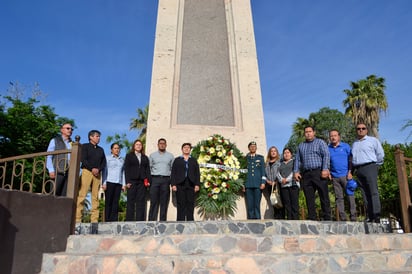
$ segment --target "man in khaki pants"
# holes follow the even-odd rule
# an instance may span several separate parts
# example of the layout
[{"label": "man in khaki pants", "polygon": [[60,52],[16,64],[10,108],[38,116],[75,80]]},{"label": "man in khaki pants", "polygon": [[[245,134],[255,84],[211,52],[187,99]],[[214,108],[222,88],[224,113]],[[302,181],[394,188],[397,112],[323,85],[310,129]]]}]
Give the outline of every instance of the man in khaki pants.
[{"label": "man in khaki pants", "polygon": [[91,198],[92,205],[91,216],[91,223],[97,223],[99,216],[99,208],[98,194],[101,181],[101,172],[106,166],[106,160],[104,150],[98,144],[100,141],[100,137],[101,133],[97,130],[91,130],[88,134],[89,141],[90,142],[82,145],[81,166],[82,172],[79,193],[77,201],[76,222],[77,223],[81,222],[82,213],[86,196],[91,186],[92,193]]}]

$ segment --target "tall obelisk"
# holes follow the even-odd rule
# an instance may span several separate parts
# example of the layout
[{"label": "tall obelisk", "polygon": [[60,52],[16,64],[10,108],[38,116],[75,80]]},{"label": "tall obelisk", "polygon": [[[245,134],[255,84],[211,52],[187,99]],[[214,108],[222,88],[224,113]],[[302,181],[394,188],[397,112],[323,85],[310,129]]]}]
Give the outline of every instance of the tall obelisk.
[{"label": "tall obelisk", "polygon": [[[190,141],[193,145],[213,134],[220,134],[234,142],[241,151],[247,153],[247,144],[253,140],[257,142],[259,154],[266,154],[266,143],[261,93],[250,0],[159,0],[151,89],[147,130],[146,151],[151,152],[157,150],[157,140],[162,137],[167,139],[168,145],[167,149],[176,156],[181,154],[181,143]],[[239,219],[245,219],[244,212],[239,212]]]}]

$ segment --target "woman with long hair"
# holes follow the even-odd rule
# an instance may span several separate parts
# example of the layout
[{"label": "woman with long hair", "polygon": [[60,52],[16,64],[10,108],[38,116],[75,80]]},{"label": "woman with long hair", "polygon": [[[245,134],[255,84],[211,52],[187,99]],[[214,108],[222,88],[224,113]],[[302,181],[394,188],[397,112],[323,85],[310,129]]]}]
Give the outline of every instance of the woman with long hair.
[{"label": "woman with long hair", "polygon": [[135,140],[132,147],[131,151],[126,155],[124,165],[127,194],[126,221],[145,221],[146,203],[146,189],[151,181],[149,158],[144,153],[143,143],[139,140]]},{"label": "woman with long hair", "polygon": [[[275,146],[271,146],[268,151],[266,158],[265,173],[266,171],[266,181],[269,186],[265,188],[267,189],[269,193],[269,197],[272,190],[272,186],[276,187],[280,187],[280,183],[279,185],[277,178],[278,170],[281,164],[280,161],[280,156],[278,150]],[[285,212],[283,208],[279,208],[273,207],[274,211],[274,218],[277,219],[284,219],[285,213]]]}]

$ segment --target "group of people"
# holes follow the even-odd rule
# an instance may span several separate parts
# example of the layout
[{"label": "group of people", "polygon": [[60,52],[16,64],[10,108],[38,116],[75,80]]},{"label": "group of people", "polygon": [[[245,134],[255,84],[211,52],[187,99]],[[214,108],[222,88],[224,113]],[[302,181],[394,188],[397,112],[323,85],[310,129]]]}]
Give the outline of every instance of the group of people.
[{"label": "group of people", "polygon": [[[315,129],[310,125],[304,128],[305,141],[299,144],[295,157],[291,148],[284,148],[281,157],[277,148],[273,146],[269,148],[266,158],[256,153],[258,145],[253,141],[248,144],[247,165],[247,177],[243,190],[246,195],[247,219],[261,219],[260,208],[262,193],[265,189],[270,191],[274,188],[279,188],[283,209],[274,208],[274,219],[299,220],[299,191],[301,187],[305,197],[309,220],[331,220],[331,211],[328,187],[328,182],[332,180],[340,220],[344,221],[348,220],[345,210],[344,195],[348,198],[350,213],[349,220],[356,221],[356,206],[354,196],[345,195],[346,184],[355,174],[367,206],[367,221],[380,223],[380,214],[381,208],[377,182],[378,168],[383,162],[384,152],[381,144],[378,139],[367,135],[368,130],[365,124],[361,123],[356,126],[357,137],[352,146],[341,141],[339,131],[335,129],[329,131],[329,144],[316,137]],[[198,162],[190,155],[192,147],[190,143],[183,143],[181,147],[182,154],[175,158],[170,152],[166,151],[167,143],[163,137],[158,140],[158,150],[146,157],[143,144],[139,139],[134,141],[131,151],[127,153],[124,159],[120,156],[120,145],[116,143],[111,144],[111,153],[107,156],[99,145],[101,133],[97,130],[91,130],[88,135],[89,142],[82,145],[81,164],[81,178],[77,203],[76,222],[81,222],[87,193],[91,187],[91,223],[97,223],[99,216],[98,194],[101,182],[106,197],[105,208],[105,221],[118,221],[118,208],[121,191],[127,191],[126,221],[144,221],[146,217],[146,190],[149,189],[150,205],[148,217],[149,221],[166,221],[170,194],[170,189],[176,193],[177,221],[194,221],[195,195],[200,186],[200,170]],[[47,162],[50,178],[55,179],[55,192],[57,196],[65,196],[67,187],[69,154],[48,155]],[[61,134],[51,140],[47,151],[51,151],[71,148],[72,125],[66,122],[60,129]],[[316,191],[319,195],[322,215],[317,217],[315,198]]]},{"label": "group of people", "polygon": [[[166,221],[170,194],[170,189],[176,193],[177,221],[194,221],[195,193],[199,191],[200,179],[200,170],[197,160],[190,156],[192,147],[190,143],[184,143],[181,148],[183,154],[175,158],[170,152],[166,151],[167,143],[164,138],[159,138],[157,145],[159,149],[148,156],[144,154],[144,147],[141,140],[135,140],[130,151],[123,159],[120,155],[120,145],[116,143],[111,144],[111,154],[105,155],[103,148],[99,146],[101,133],[97,130],[91,130],[88,134],[89,142],[82,145],[81,162],[81,174],[76,213],[76,222],[81,222],[87,194],[91,188],[91,223],[97,223],[99,218],[99,205],[98,194],[101,183],[105,194],[105,222],[118,221],[119,203],[121,192],[127,191],[126,221],[146,221],[146,193],[149,188],[150,204],[148,216],[149,221]],[[55,179],[55,195],[60,196],[65,196],[67,187],[69,154],[58,154],[47,156],[47,166],[50,178]],[[64,149],[71,149],[71,137],[73,130],[72,124],[66,123],[60,129],[61,134],[51,140],[47,151],[52,151]]]},{"label": "group of people", "polygon": [[[365,124],[361,123],[356,126],[357,138],[353,143],[352,148],[346,143],[341,141],[339,130],[334,129],[329,131],[329,145],[321,139],[317,138],[315,130],[311,125],[304,128],[305,141],[299,144],[295,158],[290,148],[284,148],[281,159],[277,147],[269,147],[265,163],[263,156],[256,154],[257,147],[255,142],[250,142],[248,146],[249,152],[247,156],[248,169],[247,178],[244,190],[246,195],[247,219],[261,219],[260,204],[263,191],[267,189],[271,192],[273,187],[279,187],[283,208],[274,208],[274,218],[294,220],[299,219],[299,189],[302,188],[305,198],[309,220],[331,220],[331,210],[328,186],[328,182],[332,180],[335,196],[336,205],[339,213],[339,221],[357,221],[355,199],[353,195],[345,195],[348,180],[352,180],[355,174],[362,192],[367,210],[367,217],[366,221],[380,223],[381,208],[377,180],[379,166],[383,163],[384,155],[384,150],[378,139],[367,135],[368,130]],[[321,216],[317,216],[316,205],[316,191],[319,197],[321,208]],[[348,219],[345,210],[344,196],[348,198],[350,214]]]}]

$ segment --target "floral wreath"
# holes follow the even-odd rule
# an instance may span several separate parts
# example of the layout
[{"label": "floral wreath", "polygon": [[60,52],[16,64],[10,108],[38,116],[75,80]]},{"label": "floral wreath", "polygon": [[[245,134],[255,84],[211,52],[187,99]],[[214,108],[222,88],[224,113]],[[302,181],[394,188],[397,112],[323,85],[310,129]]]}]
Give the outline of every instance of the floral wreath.
[{"label": "floral wreath", "polygon": [[237,209],[236,202],[240,197],[239,193],[243,186],[244,180],[244,170],[240,168],[246,166],[246,162],[245,158],[235,145],[221,135],[215,134],[198,143],[192,150],[192,156],[197,158],[200,168],[200,182],[201,182],[199,194],[197,198],[197,206],[199,209],[198,213],[205,219],[227,219],[234,216]]}]

